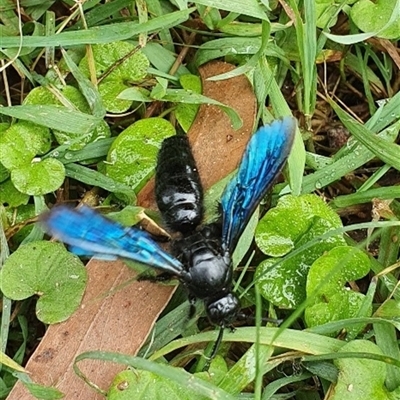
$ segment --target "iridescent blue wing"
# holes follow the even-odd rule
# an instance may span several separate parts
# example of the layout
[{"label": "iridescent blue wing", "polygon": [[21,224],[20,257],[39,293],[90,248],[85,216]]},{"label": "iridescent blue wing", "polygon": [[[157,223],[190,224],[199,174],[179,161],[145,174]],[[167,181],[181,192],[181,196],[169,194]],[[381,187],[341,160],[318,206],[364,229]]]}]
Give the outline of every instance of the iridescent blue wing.
[{"label": "iridescent blue wing", "polygon": [[227,185],[223,193],[221,201],[223,221],[223,230],[222,239],[224,244],[233,251],[254,210],[265,195],[275,179],[282,169],[290,152],[292,145],[296,128],[296,120],[292,117],[285,117],[261,128],[252,136],[246,148],[240,164],[237,173]]},{"label": "iridescent blue wing", "polygon": [[59,206],[54,208],[49,212],[42,215],[41,221],[47,233],[53,235],[61,241],[71,246],[71,250],[78,255],[87,256],[109,260],[119,258],[124,258],[145,264],[179,276],[183,270],[182,264],[156,244],[147,233],[135,228],[127,228],[106,218],[88,207],[84,206],[78,209],[74,209],[64,206]]}]

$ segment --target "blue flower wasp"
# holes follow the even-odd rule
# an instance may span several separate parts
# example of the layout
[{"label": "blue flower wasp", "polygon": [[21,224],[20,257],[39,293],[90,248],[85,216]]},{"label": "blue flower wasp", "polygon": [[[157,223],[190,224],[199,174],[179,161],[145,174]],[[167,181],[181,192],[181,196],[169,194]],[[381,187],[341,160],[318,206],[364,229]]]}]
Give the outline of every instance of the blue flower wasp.
[{"label": "blue flower wasp", "polygon": [[166,224],[170,229],[181,232],[181,238],[172,241],[171,250],[172,255],[163,250],[146,232],[135,227],[125,227],[108,219],[86,206],[76,209],[61,206],[55,207],[41,218],[45,230],[49,233],[70,246],[71,251],[78,255],[106,259],[122,258],[142,263],[175,277],[187,288],[192,308],[196,299],[204,301],[207,315],[211,323],[220,327],[220,333],[214,348],[213,355],[222,339],[223,328],[229,327],[236,318],[240,308],[239,299],[232,290],[233,272],[231,255],[251,216],[283,167],[291,150],[296,128],[296,120],[292,117],[284,117],[258,129],[248,142],[237,172],[224,189],[220,203],[220,217],[217,222],[201,225],[203,217],[203,191],[193,155],[186,135],[175,135],[164,140],[159,152],[156,170],[156,186],[155,190],[157,205]]}]

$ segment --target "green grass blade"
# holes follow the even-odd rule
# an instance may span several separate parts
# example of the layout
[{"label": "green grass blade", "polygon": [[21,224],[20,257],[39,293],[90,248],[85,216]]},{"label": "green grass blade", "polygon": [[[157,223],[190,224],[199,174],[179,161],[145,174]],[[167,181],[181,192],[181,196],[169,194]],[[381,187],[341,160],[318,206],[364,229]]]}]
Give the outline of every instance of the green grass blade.
[{"label": "green grass blade", "polygon": [[259,5],[257,1],[253,0],[237,0],[233,1],[217,0],[200,0],[195,2],[195,3],[214,8],[227,11],[249,16],[259,19],[268,19],[266,13],[266,9]]},{"label": "green grass blade", "polygon": [[388,142],[378,136],[375,135],[364,126],[359,123],[353,118],[345,112],[333,101],[329,99],[329,102],[341,121],[354,137],[376,156],[389,165],[400,171],[400,146],[394,143]]},{"label": "green grass blade", "polygon": [[[64,32],[57,35],[49,36],[24,36],[22,42],[22,47],[74,46],[78,45],[89,44],[109,43],[117,41],[129,39],[145,32],[151,33],[163,29],[172,27],[186,21],[189,15],[195,8],[191,8],[187,10],[178,11],[152,19],[145,23],[141,24],[134,22],[125,22],[93,27],[87,30],[73,31]],[[10,48],[15,48],[20,46],[20,38],[7,36],[3,35],[1,44],[3,49]]]},{"label": "green grass blade", "polygon": [[64,132],[79,134],[84,134],[93,130],[102,120],[102,118],[97,117],[74,110],[68,109],[62,106],[48,105],[19,105],[21,106],[4,107],[0,108],[0,114],[7,115],[19,119],[28,121],[57,130],[62,126]]}]

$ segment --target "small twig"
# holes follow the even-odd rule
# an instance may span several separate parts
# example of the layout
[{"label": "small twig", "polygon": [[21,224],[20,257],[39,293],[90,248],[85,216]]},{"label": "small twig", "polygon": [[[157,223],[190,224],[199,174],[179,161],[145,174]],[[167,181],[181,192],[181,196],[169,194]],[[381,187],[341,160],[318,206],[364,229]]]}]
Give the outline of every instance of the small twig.
[{"label": "small twig", "polygon": [[[137,46],[125,55],[125,56],[118,60],[105,71],[99,78],[97,82],[98,84],[103,80],[125,61],[138,51],[143,48],[143,44],[138,44]],[[153,33],[148,39],[148,41],[152,40],[158,33]]]}]

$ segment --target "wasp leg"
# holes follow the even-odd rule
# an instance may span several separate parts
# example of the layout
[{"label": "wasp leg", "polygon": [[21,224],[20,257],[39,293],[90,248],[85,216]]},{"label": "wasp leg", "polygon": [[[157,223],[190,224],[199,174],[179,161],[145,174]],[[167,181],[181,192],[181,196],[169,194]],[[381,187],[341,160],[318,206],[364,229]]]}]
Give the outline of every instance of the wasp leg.
[{"label": "wasp leg", "polygon": [[196,297],[189,295],[188,298],[190,306],[189,311],[189,320],[190,320],[195,316],[196,312]]},{"label": "wasp leg", "polygon": [[140,281],[160,282],[169,282],[174,279],[176,279],[177,278],[173,275],[167,272],[162,273],[157,275],[152,275],[151,273],[143,272],[138,276],[137,280]]}]

